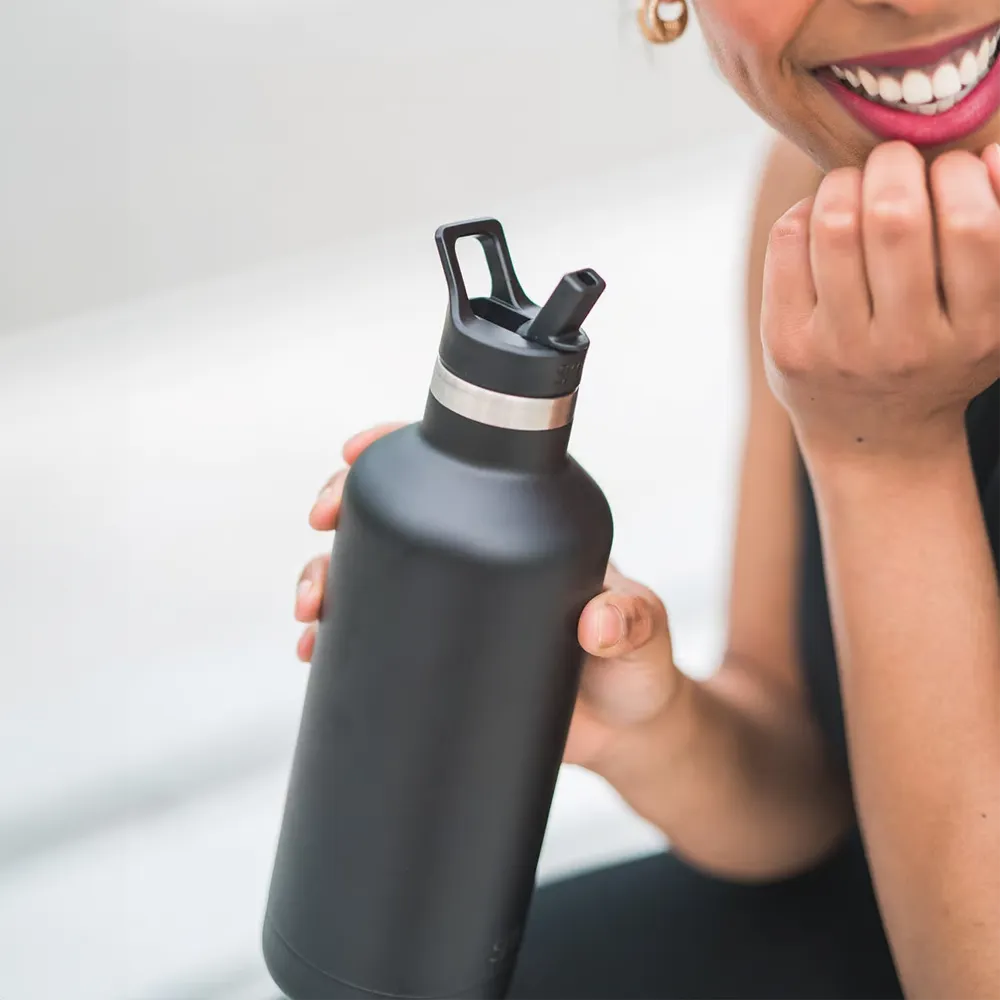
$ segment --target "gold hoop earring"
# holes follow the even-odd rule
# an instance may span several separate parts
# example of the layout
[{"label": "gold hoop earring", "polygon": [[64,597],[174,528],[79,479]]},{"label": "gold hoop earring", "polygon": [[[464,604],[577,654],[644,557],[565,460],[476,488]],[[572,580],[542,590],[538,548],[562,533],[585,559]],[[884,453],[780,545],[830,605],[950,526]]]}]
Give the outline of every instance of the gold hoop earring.
[{"label": "gold hoop earring", "polygon": [[[677,40],[685,31],[688,21],[688,0],[676,0],[672,3],[666,3],[662,0],[643,0],[642,6],[637,12],[637,20],[641,31],[647,41],[656,44],[666,44]],[[668,19],[661,16],[660,6],[679,6],[680,10],[676,18]]]}]

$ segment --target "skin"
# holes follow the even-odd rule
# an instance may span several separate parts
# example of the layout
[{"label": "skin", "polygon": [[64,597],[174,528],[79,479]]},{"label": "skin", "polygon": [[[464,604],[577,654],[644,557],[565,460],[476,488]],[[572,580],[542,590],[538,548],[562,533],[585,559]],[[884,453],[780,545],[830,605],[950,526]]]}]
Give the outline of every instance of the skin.
[{"label": "skin", "polygon": [[[845,63],[870,53],[907,49],[944,40],[997,22],[1000,14],[995,0],[770,0],[696,0],[695,8],[714,60],[739,95],[763,118],[826,172],[843,166],[863,167],[879,140],[857,123],[817,81],[810,70],[832,63]],[[990,142],[1000,141],[1000,123],[995,116],[985,127],[954,146],[979,154]],[[929,162],[948,148],[936,147],[925,152]]]},{"label": "skin", "polygon": [[[766,881],[809,868],[832,849],[857,817],[863,833],[886,929],[908,997],[998,997],[1000,988],[1000,596],[962,426],[966,403],[1000,374],[1000,158],[998,117],[951,149],[915,149],[902,143],[879,144],[826,93],[809,70],[866,53],[930,44],[997,20],[994,0],[699,0],[695,6],[714,59],[739,94],[780,133],[763,174],[750,241],[747,293],[750,395],[732,576],[728,649],[718,672],[707,682],[691,681],[674,666],[666,611],[654,593],[610,568],[607,591],[588,605],[579,624],[580,643],[589,654],[564,759],[603,775],[635,810],[664,829],[674,848],[701,868],[739,881]],[[804,459],[816,497],[843,694],[853,785],[833,766],[806,703],[794,635],[797,540],[796,455]],[[303,661],[311,657],[329,558],[309,562],[300,578],[295,615],[308,625],[297,646]],[[316,530],[335,529],[346,468],[332,476],[309,515]],[[370,442],[396,424],[355,436],[343,449],[348,468]]]}]

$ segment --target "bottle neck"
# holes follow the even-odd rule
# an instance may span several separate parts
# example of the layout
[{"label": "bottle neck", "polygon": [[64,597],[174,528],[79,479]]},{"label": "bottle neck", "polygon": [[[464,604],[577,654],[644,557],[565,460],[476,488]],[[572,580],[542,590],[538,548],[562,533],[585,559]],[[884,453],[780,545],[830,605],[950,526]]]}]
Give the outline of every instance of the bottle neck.
[{"label": "bottle neck", "polygon": [[510,396],[484,389],[458,379],[439,362],[435,368],[420,434],[434,447],[469,462],[520,471],[544,471],[558,468],[566,459],[576,393],[553,399],[539,399]]}]

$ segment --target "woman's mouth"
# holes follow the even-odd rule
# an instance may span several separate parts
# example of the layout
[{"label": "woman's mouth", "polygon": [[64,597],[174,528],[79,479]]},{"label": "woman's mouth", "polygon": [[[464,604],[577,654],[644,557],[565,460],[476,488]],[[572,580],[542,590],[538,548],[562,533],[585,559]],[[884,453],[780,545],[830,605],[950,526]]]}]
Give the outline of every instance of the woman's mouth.
[{"label": "woman's mouth", "polygon": [[883,139],[900,139],[923,146],[951,143],[980,129],[1000,108],[1000,61],[997,57],[1000,25],[995,25],[947,42],[923,48],[864,57],[831,64],[815,72],[818,78],[856,120]]}]

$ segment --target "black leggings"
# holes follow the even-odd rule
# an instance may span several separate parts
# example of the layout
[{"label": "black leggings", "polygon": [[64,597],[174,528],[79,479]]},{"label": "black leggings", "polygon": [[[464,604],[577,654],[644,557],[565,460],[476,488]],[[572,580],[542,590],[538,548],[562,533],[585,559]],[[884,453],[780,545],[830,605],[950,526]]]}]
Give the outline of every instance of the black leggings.
[{"label": "black leggings", "polygon": [[716,998],[822,1000],[853,998],[876,1000],[902,997],[872,892],[859,838],[854,837],[814,871],[782,882],[760,886],[734,884],[700,874],[669,853],[606,868],[544,886],[535,895],[510,996],[519,1000]]}]

